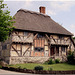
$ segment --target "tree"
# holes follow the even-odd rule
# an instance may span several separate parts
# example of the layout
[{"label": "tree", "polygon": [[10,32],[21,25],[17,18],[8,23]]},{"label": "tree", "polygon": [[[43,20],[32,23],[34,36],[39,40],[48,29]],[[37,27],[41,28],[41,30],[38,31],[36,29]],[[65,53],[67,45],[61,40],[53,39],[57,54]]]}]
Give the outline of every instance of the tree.
[{"label": "tree", "polygon": [[7,7],[7,4],[3,4],[3,0],[1,1],[0,2],[0,42],[7,40],[8,37],[10,32],[13,30],[14,26],[13,25],[14,21],[12,21],[13,19],[11,15],[10,17],[10,11],[4,9],[8,8]]},{"label": "tree", "polygon": [[75,39],[75,37],[72,38]]}]

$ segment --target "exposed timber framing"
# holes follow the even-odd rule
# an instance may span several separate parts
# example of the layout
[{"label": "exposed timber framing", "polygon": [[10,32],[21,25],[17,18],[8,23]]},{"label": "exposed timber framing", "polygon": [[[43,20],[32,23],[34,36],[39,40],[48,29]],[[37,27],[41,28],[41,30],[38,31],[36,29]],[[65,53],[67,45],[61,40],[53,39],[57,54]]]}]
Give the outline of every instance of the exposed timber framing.
[{"label": "exposed timber framing", "polygon": [[23,56],[24,56],[26,52],[27,52],[30,47],[31,49],[31,46],[29,46],[23,54]]},{"label": "exposed timber framing", "polygon": [[51,51],[50,53],[51,45],[51,40],[47,34],[44,35],[47,37],[48,41],[48,50],[49,48],[48,52],[48,56],[50,56]]},{"label": "exposed timber framing", "polygon": [[16,49],[12,46],[12,47],[14,50],[18,55],[19,57],[20,55]]}]

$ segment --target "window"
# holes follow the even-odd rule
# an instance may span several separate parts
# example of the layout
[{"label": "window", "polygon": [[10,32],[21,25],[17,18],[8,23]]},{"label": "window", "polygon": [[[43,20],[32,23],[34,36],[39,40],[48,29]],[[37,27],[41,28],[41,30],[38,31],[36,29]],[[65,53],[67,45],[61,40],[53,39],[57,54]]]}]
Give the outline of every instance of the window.
[{"label": "window", "polygon": [[24,36],[27,36],[28,34],[28,32],[24,32]]},{"label": "window", "polygon": [[35,49],[34,47],[35,51],[44,51],[44,41],[43,36],[39,34],[38,36],[37,34],[37,37],[34,41],[34,45]]},{"label": "window", "polygon": [[44,36],[40,34],[39,35],[38,33],[37,38],[42,38]]},{"label": "window", "polygon": [[63,36],[59,36],[59,39],[64,39],[64,37]]},{"label": "window", "polygon": [[3,50],[7,49],[7,45],[3,45],[2,47],[2,51]]},{"label": "window", "polygon": [[65,47],[61,47],[62,51],[65,52]]},{"label": "window", "polygon": [[43,51],[44,49],[45,48],[39,47],[35,47],[35,51]]}]

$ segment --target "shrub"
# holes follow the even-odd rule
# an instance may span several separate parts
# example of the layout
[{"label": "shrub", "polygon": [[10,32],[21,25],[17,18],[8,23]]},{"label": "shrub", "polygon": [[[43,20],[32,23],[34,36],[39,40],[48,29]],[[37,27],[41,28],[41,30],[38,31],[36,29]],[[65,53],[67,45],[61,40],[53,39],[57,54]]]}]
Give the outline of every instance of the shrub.
[{"label": "shrub", "polygon": [[53,60],[51,59],[49,59],[48,64],[53,64]]},{"label": "shrub", "polygon": [[35,65],[34,70],[43,70],[43,66],[36,66]]},{"label": "shrub", "polygon": [[1,59],[0,57],[0,61],[3,61],[2,57]]},{"label": "shrub", "polygon": [[68,55],[71,55],[72,53],[72,51],[70,49],[68,52]]},{"label": "shrub", "polygon": [[1,64],[0,67],[1,68],[2,68]]},{"label": "shrub", "polygon": [[56,64],[55,60],[52,60],[52,64]]},{"label": "shrub", "polygon": [[67,62],[70,64],[75,64],[75,60],[74,53],[73,51],[72,53],[68,54],[67,58]]},{"label": "shrub", "polygon": [[16,67],[19,69],[21,69],[21,66]]},{"label": "shrub", "polygon": [[24,67],[23,69],[28,69]]},{"label": "shrub", "polygon": [[54,69],[51,67],[49,67],[48,70],[51,71]]},{"label": "shrub", "polygon": [[59,59],[55,59],[55,63],[59,63],[61,61]]},{"label": "shrub", "polygon": [[48,61],[45,62],[43,63],[48,65]]},{"label": "shrub", "polygon": [[45,64],[55,64],[56,62],[50,58],[49,60],[44,63]]}]

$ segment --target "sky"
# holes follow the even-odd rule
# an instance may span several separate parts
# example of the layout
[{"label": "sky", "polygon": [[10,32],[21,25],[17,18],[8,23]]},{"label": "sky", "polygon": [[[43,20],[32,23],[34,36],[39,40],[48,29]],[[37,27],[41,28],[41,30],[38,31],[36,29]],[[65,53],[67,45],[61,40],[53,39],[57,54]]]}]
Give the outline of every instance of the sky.
[{"label": "sky", "polygon": [[53,20],[61,25],[69,31],[74,34],[75,37],[75,0],[4,0],[4,3],[7,4],[8,8],[9,12],[10,10],[10,15],[13,16],[16,14],[18,10],[22,8],[25,9],[33,11],[39,12],[39,7],[42,6],[46,7],[46,14],[50,16]]}]

